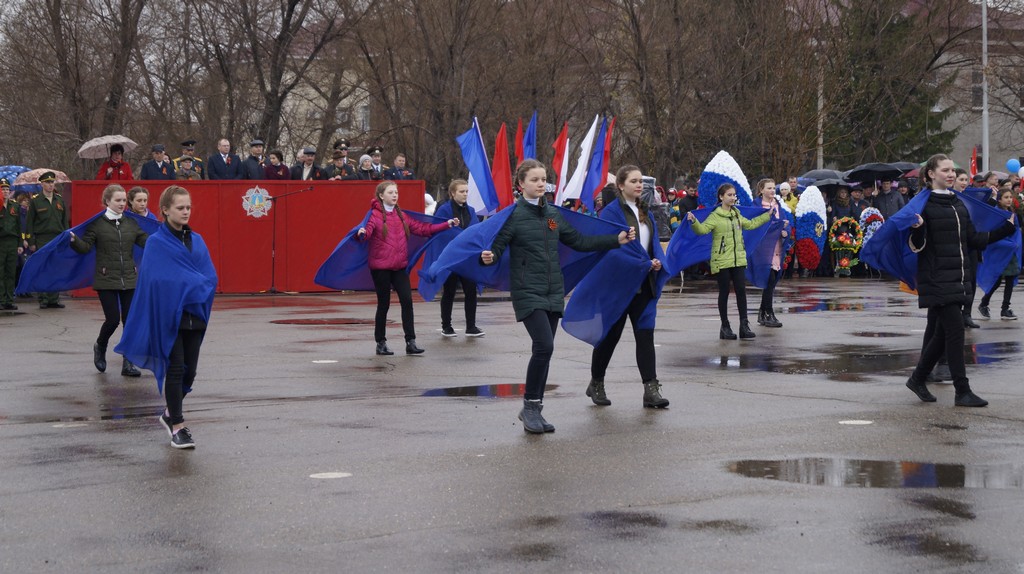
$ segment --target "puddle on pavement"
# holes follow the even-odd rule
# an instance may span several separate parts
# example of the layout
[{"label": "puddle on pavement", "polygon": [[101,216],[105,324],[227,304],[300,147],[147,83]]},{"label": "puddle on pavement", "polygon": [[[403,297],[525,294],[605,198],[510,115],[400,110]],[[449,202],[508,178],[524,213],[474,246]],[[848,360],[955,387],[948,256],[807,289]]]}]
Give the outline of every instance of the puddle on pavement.
[{"label": "puddle on pavement", "polygon": [[617,539],[634,539],[642,538],[649,534],[651,529],[668,527],[668,523],[665,519],[655,514],[643,512],[617,511],[601,511],[584,514],[583,518],[591,528],[596,528]]},{"label": "puddle on pavement", "polygon": [[896,307],[904,307],[910,304],[907,300],[895,298],[883,298],[871,297],[865,298],[850,297],[826,298],[801,298],[796,300],[796,305],[786,308],[786,313],[805,313],[829,311],[859,311],[881,309]]},{"label": "puddle on pavement", "polygon": [[[421,396],[439,397],[476,397],[499,398],[519,398],[523,396],[525,392],[525,384],[496,384],[494,385],[483,385],[441,388],[431,389],[423,392]],[[558,389],[559,385],[549,383],[546,387],[547,390],[554,390]]]},{"label": "puddle on pavement", "polygon": [[877,338],[884,338],[899,337],[912,336],[912,333],[881,332],[861,331],[851,333],[851,335],[856,337]]},{"label": "puddle on pavement", "polygon": [[932,463],[832,458],[802,458],[785,460],[745,460],[733,462],[728,465],[728,471],[747,477],[821,486],[878,488],[959,488],[1005,490],[1024,490],[1024,466],[1009,464],[996,465]]},{"label": "puddle on pavement", "polygon": [[293,319],[282,319],[269,321],[274,324],[307,325],[372,325],[375,323],[374,319],[348,318],[297,318]]}]

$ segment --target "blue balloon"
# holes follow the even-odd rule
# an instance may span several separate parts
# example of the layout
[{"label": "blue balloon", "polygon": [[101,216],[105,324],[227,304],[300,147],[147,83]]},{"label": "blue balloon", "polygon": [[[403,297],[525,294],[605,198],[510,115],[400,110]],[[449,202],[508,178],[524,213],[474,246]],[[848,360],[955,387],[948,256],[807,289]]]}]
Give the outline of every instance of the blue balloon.
[{"label": "blue balloon", "polygon": [[1018,158],[1012,158],[1007,161],[1006,166],[1009,173],[1013,174],[1017,174],[1021,167],[1021,164]]}]

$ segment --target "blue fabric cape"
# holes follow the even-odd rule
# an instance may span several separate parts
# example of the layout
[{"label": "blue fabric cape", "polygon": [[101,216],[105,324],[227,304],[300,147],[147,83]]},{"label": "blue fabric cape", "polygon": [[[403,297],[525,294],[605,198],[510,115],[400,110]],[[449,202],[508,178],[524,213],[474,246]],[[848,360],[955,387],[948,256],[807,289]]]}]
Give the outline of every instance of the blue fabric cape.
[{"label": "blue fabric cape", "polygon": [[[912,289],[917,288],[917,254],[911,251],[908,242],[912,225],[917,222],[917,215],[922,212],[931,193],[931,189],[924,189],[913,198],[902,208],[883,223],[870,240],[864,244],[859,257],[869,265],[897,277]],[[1007,212],[995,208],[968,194],[957,194],[968,210],[973,225],[976,231],[985,232],[998,228],[1008,217]]]},{"label": "blue fabric cape", "polygon": [[[999,282],[1003,272],[1015,255],[1019,266],[1022,260],[1022,238],[1019,221],[1015,220],[1016,232],[1009,236],[987,246],[982,261],[979,265],[977,272],[977,284],[982,293],[989,293]],[[1016,284],[1018,278],[1014,277],[1012,284]]]},{"label": "blue fabric cape", "polygon": [[[87,227],[98,218],[103,216],[104,210],[79,225],[65,231],[27,258],[16,291],[17,293],[48,292],[64,291],[84,288],[92,285],[94,278],[96,253],[95,248],[85,255],[76,252],[70,245],[70,233],[79,237],[83,236]],[[143,231],[151,236],[161,227],[160,222],[125,211],[125,216],[133,218]],[[137,267],[141,260],[143,251],[137,244],[133,250],[134,257]]]},{"label": "blue fabric cape", "polygon": [[[332,289],[362,291],[374,291],[374,285],[368,265],[370,241],[358,239],[358,229],[364,228],[372,212],[371,208],[359,224],[347,233],[330,255],[319,268],[314,279],[315,283]],[[425,251],[432,246],[441,249],[462,231],[456,227],[429,237],[410,234],[407,239],[408,243],[409,263],[406,269],[411,271]],[[446,220],[416,212],[402,210],[403,215],[424,223],[431,224],[442,223]],[[424,289],[424,276],[420,273],[420,289]]]},{"label": "blue fabric cape", "polygon": [[[710,260],[713,234],[697,235],[693,230],[688,218],[683,220],[670,241],[666,253],[667,261],[664,266],[669,276],[673,276],[690,266]],[[775,243],[781,234],[781,220],[776,220],[751,230],[743,230],[742,234],[748,260],[747,275],[749,280],[760,288],[766,287]],[[741,214],[745,219],[752,219],[766,212],[765,208],[749,206],[737,206]],[[717,206],[692,211],[698,220],[703,221]],[[762,243],[770,244],[770,248],[762,249]],[[775,231],[768,235],[774,227]]]},{"label": "blue fabric cape", "polygon": [[193,232],[191,253],[165,225],[161,225],[158,231],[148,238],[139,271],[139,276],[130,312],[120,342],[114,350],[138,366],[152,371],[156,378],[158,389],[162,393],[171,351],[178,334],[182,313],[186,311],[208,323],[218,279],[206,245],[201,236]]},{"label": "blue fabric cape", "polygon": [[[440,284],[436,279],[447,273],[453,273],[468,278],[480,285],[507,292],[510,287],[509,267],[510,249],[506,249],[499,261],[486,267],[479,262],[481,251],[490,250],[495,238],[516,207],[514,203],[481,223],[468,228],[451,241],[432,265],[421,272],[420,292],[425,300],[432,300]],[[579,252],[559,243],[559,258],[562,269],[564,290],[568,294],[598,262],[607,252]],[[556,207],[563,219],[580,233],[587,235],[618,234],[626,227],[603,220]],[[425,291],[423,283],[424,276],[434,287],[433,291]]]},{"label": "blue fabric cape", "polygon": [[[576,338],[595,346],[605,338],[611,326],[620,319],[651,270],[651,258],[636,239],[618,249],[610,250],[577,285],[566,305],[561,325],[565,331]],[[663,266],[657,274],[654,297],[645,308],[638,325],[639,329],[654,329],[658,302],[664,285],[669,277]],[[627,223],[618,198],[606,205],[600,214],[601,218],[627,228]],[[655,257],[664,263],[664,253],[656,235],[652,237],[652,246]],[[651,222],[655,221],[650,211],[647,216]]]},{"label": "blue fabric cape", "polygon": [[[423,300],[432,301],[438,291],[442,289],[445,282],[452,273],[445,269],[435,276],[429,276],[424,272],[420,272],[418,290]],[[422,270],[427,270],[437,261],[444,249],[450,241],[431,243],[424,251]],[[435,212],[435,216],[446,220],[453,218],[453,212],[450,200],[440,205]],[[469,223],[466,230],[480,223],[475,209],[468,202],[465,206],[469,213]],[[477,289],[478,293],[483,292],[483,286],[478,284]]]}]

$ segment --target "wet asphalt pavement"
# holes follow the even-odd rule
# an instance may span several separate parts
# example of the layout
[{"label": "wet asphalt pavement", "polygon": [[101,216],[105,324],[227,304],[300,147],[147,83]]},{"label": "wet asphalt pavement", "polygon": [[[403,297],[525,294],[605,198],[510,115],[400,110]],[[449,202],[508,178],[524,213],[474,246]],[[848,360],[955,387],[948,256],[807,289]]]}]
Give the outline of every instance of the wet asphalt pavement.
[{"label": "wet asphalt pavement", "polygon": [[[611,407],[594,407],[585,395],[591,348],[561,332],[557,337],[544,413],[558,431],[542,436],[526,435],[516,419],[530,342],[503,294],[485,293],[478,315],[484,338],[441,338],[437,303],[415,304],[420,358],[402,355],[398,305],[392,305],[389,333],[396,356],[376,357],[372,340],[373,294],[228,296],[217,298],[194,392],[186,401],[186,418],[198,445],[195,451],[174,451],[155,417],[163,408],[153,377],[121,378],[119,357],[110,352],[108,373],[99,375],[91,365],[91,347],[103,315],[96,300],[68,300],[66,310],[38,310],[31,300],[20,299],[21,313],[0,315],[5,358],[0,385],[0,572],[912,572],[1024,572],[1024,390],[1021,375],[1023,322],[982,321],[982,329],[968,331],[968,372],[976,393],[992,402],[984,409],[954,408],[951,384],[931,385],[939,402],[924,405],[903,385],[916,360],[926,319],[912,296],[899,292],[895,283],[864,280],[800,279],[780,284],[776,304],[783,329],[756,328],[755,341],[720,341],[712,282],[669,286],[661,302],[656,335],[659,373],[669,410],[643,410],[631,334],[626,332],[607,375]],[[747,292],[756,311],[759,291]],[[456,328],[465,327],[456,304]]]}]

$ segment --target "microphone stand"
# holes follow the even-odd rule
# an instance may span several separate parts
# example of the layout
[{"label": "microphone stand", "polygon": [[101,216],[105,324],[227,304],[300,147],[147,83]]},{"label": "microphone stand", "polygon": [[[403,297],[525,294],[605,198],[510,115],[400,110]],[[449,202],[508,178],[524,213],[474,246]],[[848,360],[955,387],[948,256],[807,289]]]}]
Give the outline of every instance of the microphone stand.
[{"label": "microphone stand", "polygon": [[[277,211],[275,203],[272,215],[272,230],[271,267],[271,286],[267,292],[270,294],[277,294],[281,292],[276,289],[276,229]],[[272,202],[294,195],[314,190],[313,184],[305,188],[273,196],[268,196],[268,200]]]}]

